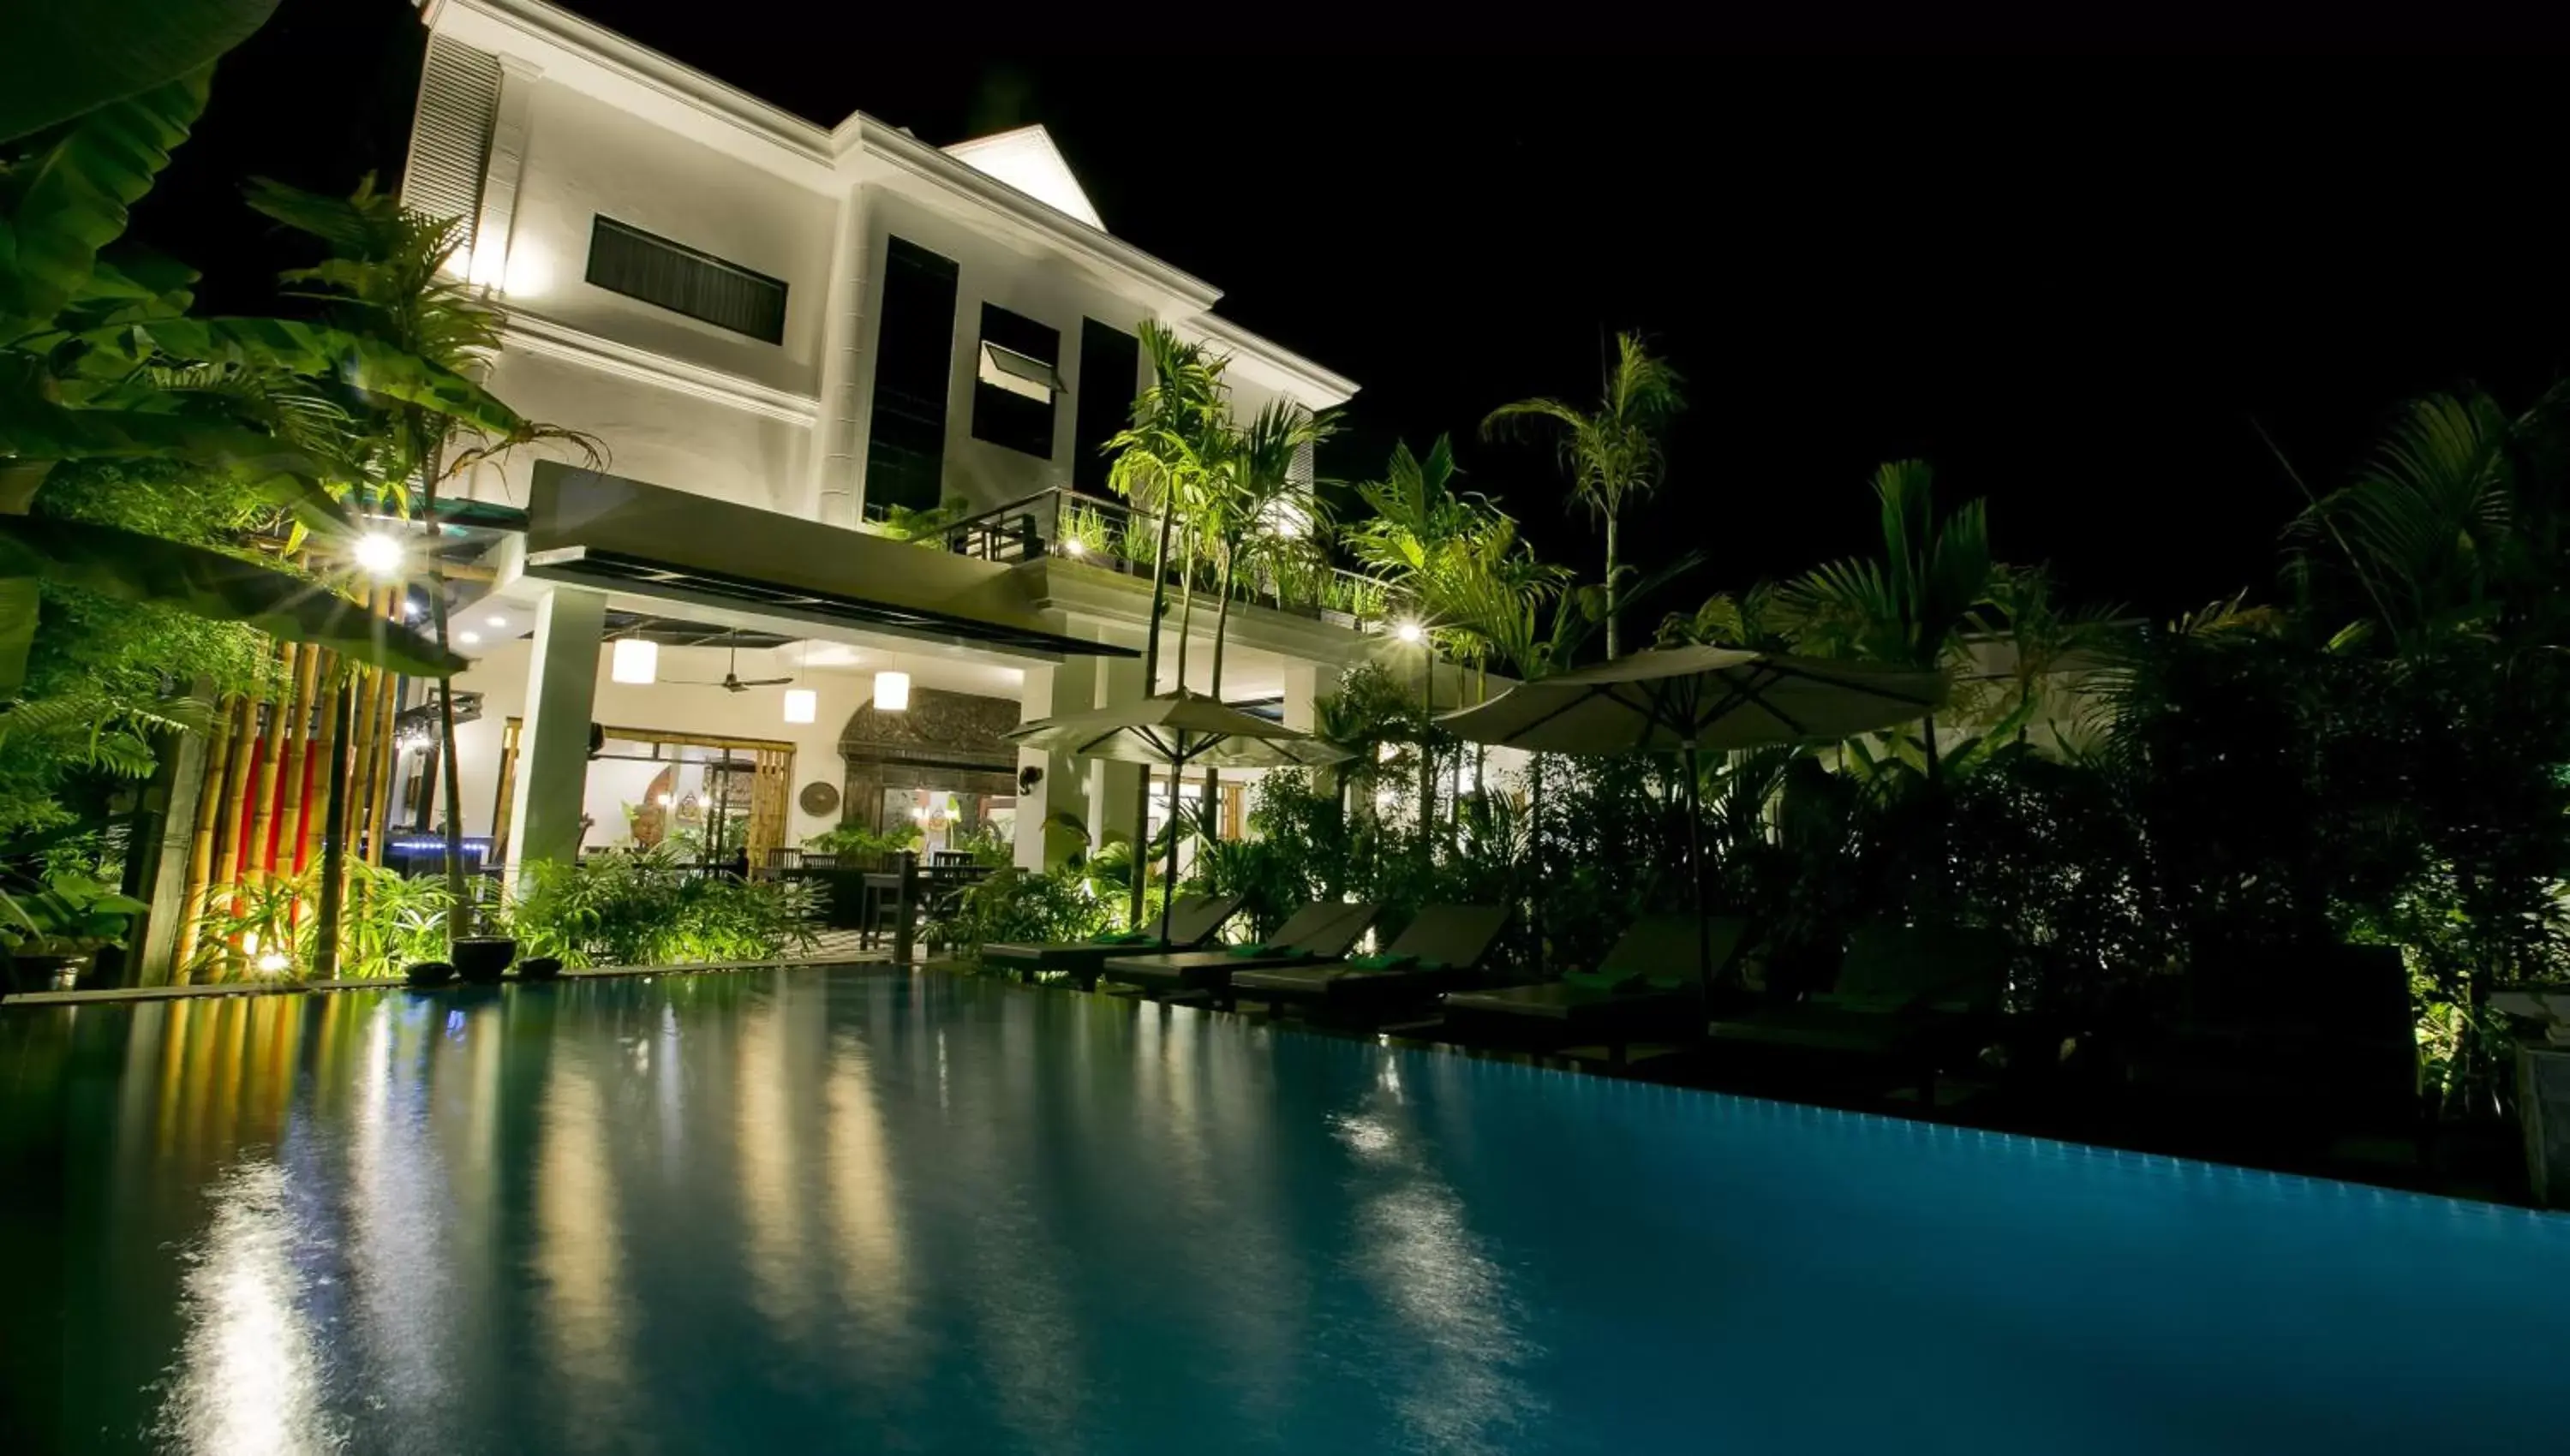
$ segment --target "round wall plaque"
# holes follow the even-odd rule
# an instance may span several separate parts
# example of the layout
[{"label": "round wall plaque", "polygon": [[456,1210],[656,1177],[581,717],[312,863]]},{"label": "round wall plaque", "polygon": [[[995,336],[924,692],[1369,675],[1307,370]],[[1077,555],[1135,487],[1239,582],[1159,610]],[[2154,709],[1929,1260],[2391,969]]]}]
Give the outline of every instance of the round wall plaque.
[{"label": "round wall plaque", "polygon": [[826,816],[838,807],[840,796],[838,787],[826,781],[815,781],[804,786],[799,793],[798,803],[805,814],[817,817]]}]

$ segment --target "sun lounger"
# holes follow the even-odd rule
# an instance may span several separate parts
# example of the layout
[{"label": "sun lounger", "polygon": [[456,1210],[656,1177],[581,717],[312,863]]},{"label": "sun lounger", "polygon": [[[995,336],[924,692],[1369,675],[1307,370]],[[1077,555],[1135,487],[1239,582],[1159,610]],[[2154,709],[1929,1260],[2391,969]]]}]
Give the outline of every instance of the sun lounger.
[{"label": "sun lounger", "polygon": [[1991,930],[1875,926],[1850,935],[1834,989],[1801,1001],[1716,1021],[1709,1030],[1716,1043],[1773,1047],[1879,1063],[1918,1079],[1925,1092],[1947,1057],[1958,1052],[1995,1018],[2006,980],[2007,946],[2003,937]]},{"label": "sun lounger", "polygon": [[1381,954],[1321,963],[1235,972],[1230,979],[1234,997],[1347,1011],[1375,1009],[1407,1000],[1420,1000],[1482,968],[1510,916],[1506,908],[1441,906],[1426,908]]},{"label": "sun lounger", "polygon": [[[1658,1037],[1691,1041],[1702,1035],[1707,1008],[1697,964],[1700,944],[1698,918],[1691,914],[1647,915],[1629,928],[1592,970],[1567,972],[1560,980],[1525,986],[1447,993],[1443,1001],[1449,1028],[1467,1040],[1486,1036],[1519,1045],[1550,1047],[1601,1044],[1619,1063],[1630,1042]],[[1713,975],[1719,976],[1736,956],[1746,932],[1743,920],[1716,916],[1706,927]]]},{"label": "sun lounger", "polygon": [[1151,954],[1110,955],[1101,966],[1101,977],[1138,986],[1151,993],[1206,992],[1227,1004],[1234,972],[1342,958],[1369,926],[1380,910],[1374,903],[1320,903],[1298,910],[1268,940],[1251,944]]},{"label": "sun lounger", "polygon": [[1084,986],[1093,986],[1103,961],[1114,955],[1199,947],[1208,942],[1239,910],[1239,896],[1184,896],[1168,910],[1169,936],[1164,942],[1157,933],[1158,917],[1152,917],[1145,931],[1072,942],[991,942],[981,947],[984,964],[1020,970],[1031,980],[1041,971],[1066,971]]}]

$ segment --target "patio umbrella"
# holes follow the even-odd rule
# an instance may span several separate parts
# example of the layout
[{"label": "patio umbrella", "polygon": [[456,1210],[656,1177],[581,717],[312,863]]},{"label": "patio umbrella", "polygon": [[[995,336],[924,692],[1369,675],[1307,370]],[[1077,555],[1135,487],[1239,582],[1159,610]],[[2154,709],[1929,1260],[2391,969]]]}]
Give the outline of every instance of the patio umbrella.
[{"label": "patio umbrella", "polygon": [[[1177,861],[1176,786],[1183,769],[1191,765],[1221,768],[1267,768],[1326,765],[1349,757],[1348,753],[1298,730],[1235,709],[1210,696],[1182,689],[1104,708],[1042,719],[1024,725],[1003,736],[1022,747],[1082,757],[1167,765],[1171,774],[1171,835],[1167,858],[1167,883],[1174,887]],[[1164,896],[1161,931],[1165,939],[1169,913],[1168,897]]]},{"label": "patio umbrella", "polygon": [[1466,740],[1526,750],[1591,755],[1676,751],[1683,756],[1691,876],[1699,921],[1699,973],[1708,980],[1712,971],[1704,912],[1698,778],[1698,752],[1842,739],[1924,717],[1940,703],[1945,685],[1939,672],[1704,646],[1684,646],[1639,652],[1614,661],[1520,684],[1482,705],[1446,715],[1440,723]]}]

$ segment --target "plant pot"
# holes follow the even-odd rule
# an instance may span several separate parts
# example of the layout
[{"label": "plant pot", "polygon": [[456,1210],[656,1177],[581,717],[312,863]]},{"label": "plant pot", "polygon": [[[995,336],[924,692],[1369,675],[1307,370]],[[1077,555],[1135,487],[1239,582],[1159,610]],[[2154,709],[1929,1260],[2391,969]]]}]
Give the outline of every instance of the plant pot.
[{"label": "plant pot", "polygon": [[540,956],[526,959],[518,963],[518,974],[524,980],[547,981],[557,979],[562,973],[565,964],[558,957]]},{"label": "plant pot", "polygon": [[405,979],[412,987],[425,988],[440,986],[455,978],[457,971],[454,965],[439,960],[411,965],[405,971]]},{"label": "plant pot", "polygon": [[90,957],[84,953],[20,953],[11,955],[10,973],[14,989],[21,992],[74,989],[79,977],[87,968]]},{"label": "plant pot", "polygon": [[516,941],[510,936],[469,936],[455,939],[449,950],[458,973],[469,983],[492,984],[499,982],[516,956]]}]

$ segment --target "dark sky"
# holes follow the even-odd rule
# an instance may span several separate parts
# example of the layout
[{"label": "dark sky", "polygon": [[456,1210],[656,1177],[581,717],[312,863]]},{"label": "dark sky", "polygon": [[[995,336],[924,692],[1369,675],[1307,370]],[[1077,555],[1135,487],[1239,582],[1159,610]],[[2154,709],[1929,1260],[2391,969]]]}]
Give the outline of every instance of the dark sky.
[{"label": "dark sky", "polygon": [[[1500,498],[1549,554],[1594,569],[1598,538],[1566,510],[1546,451],[1477,438],[1488,408],[1531,393],[1593,399],[1602,342],[1617,328],[1643,329],[1688,377],[1691,400],[1663,496],[1627,522],[1628,552],[1649,562],[1695,548],[1709,564],[1658,608],[1866,547],[1876,534],[1867,480],[1877,461],[1918,454],[1936,463],[1944,500],[1986,496],[2001,556],[2050,563],[2077,597],[2168,613],[2241,587],[2272,589],[2278,533],[2301,501],[2252,426],[2262,424],[2315,485],[2341,478],[2400,398],[2473,378],[2521,404],[2570,356],[2570,279],[2555,218],[2560,130],[2546,80],[2424,62],[1613,59],[1009,58],[886,42],[881,26],[766,0],[728,0],[714,28],[701,4],[578,0],[573,9],[824,124],[858,109],[940,144],[1034,120],[1048,125],[1112,232],[1226,289],[1220,312],[1363,382],[1326,474],[1372,475],[1393,439],[1456,435],[1471,486]],[[234,238],[202,220],[245,170],[332,188],[397,166],[421,41],[402,0],[288,0],[270,29],[225,65],[198,150],[146,221],[182,256],[244,271]],[[317,65],[346,78],[344,111],[316,118],[307,77]]]}]

